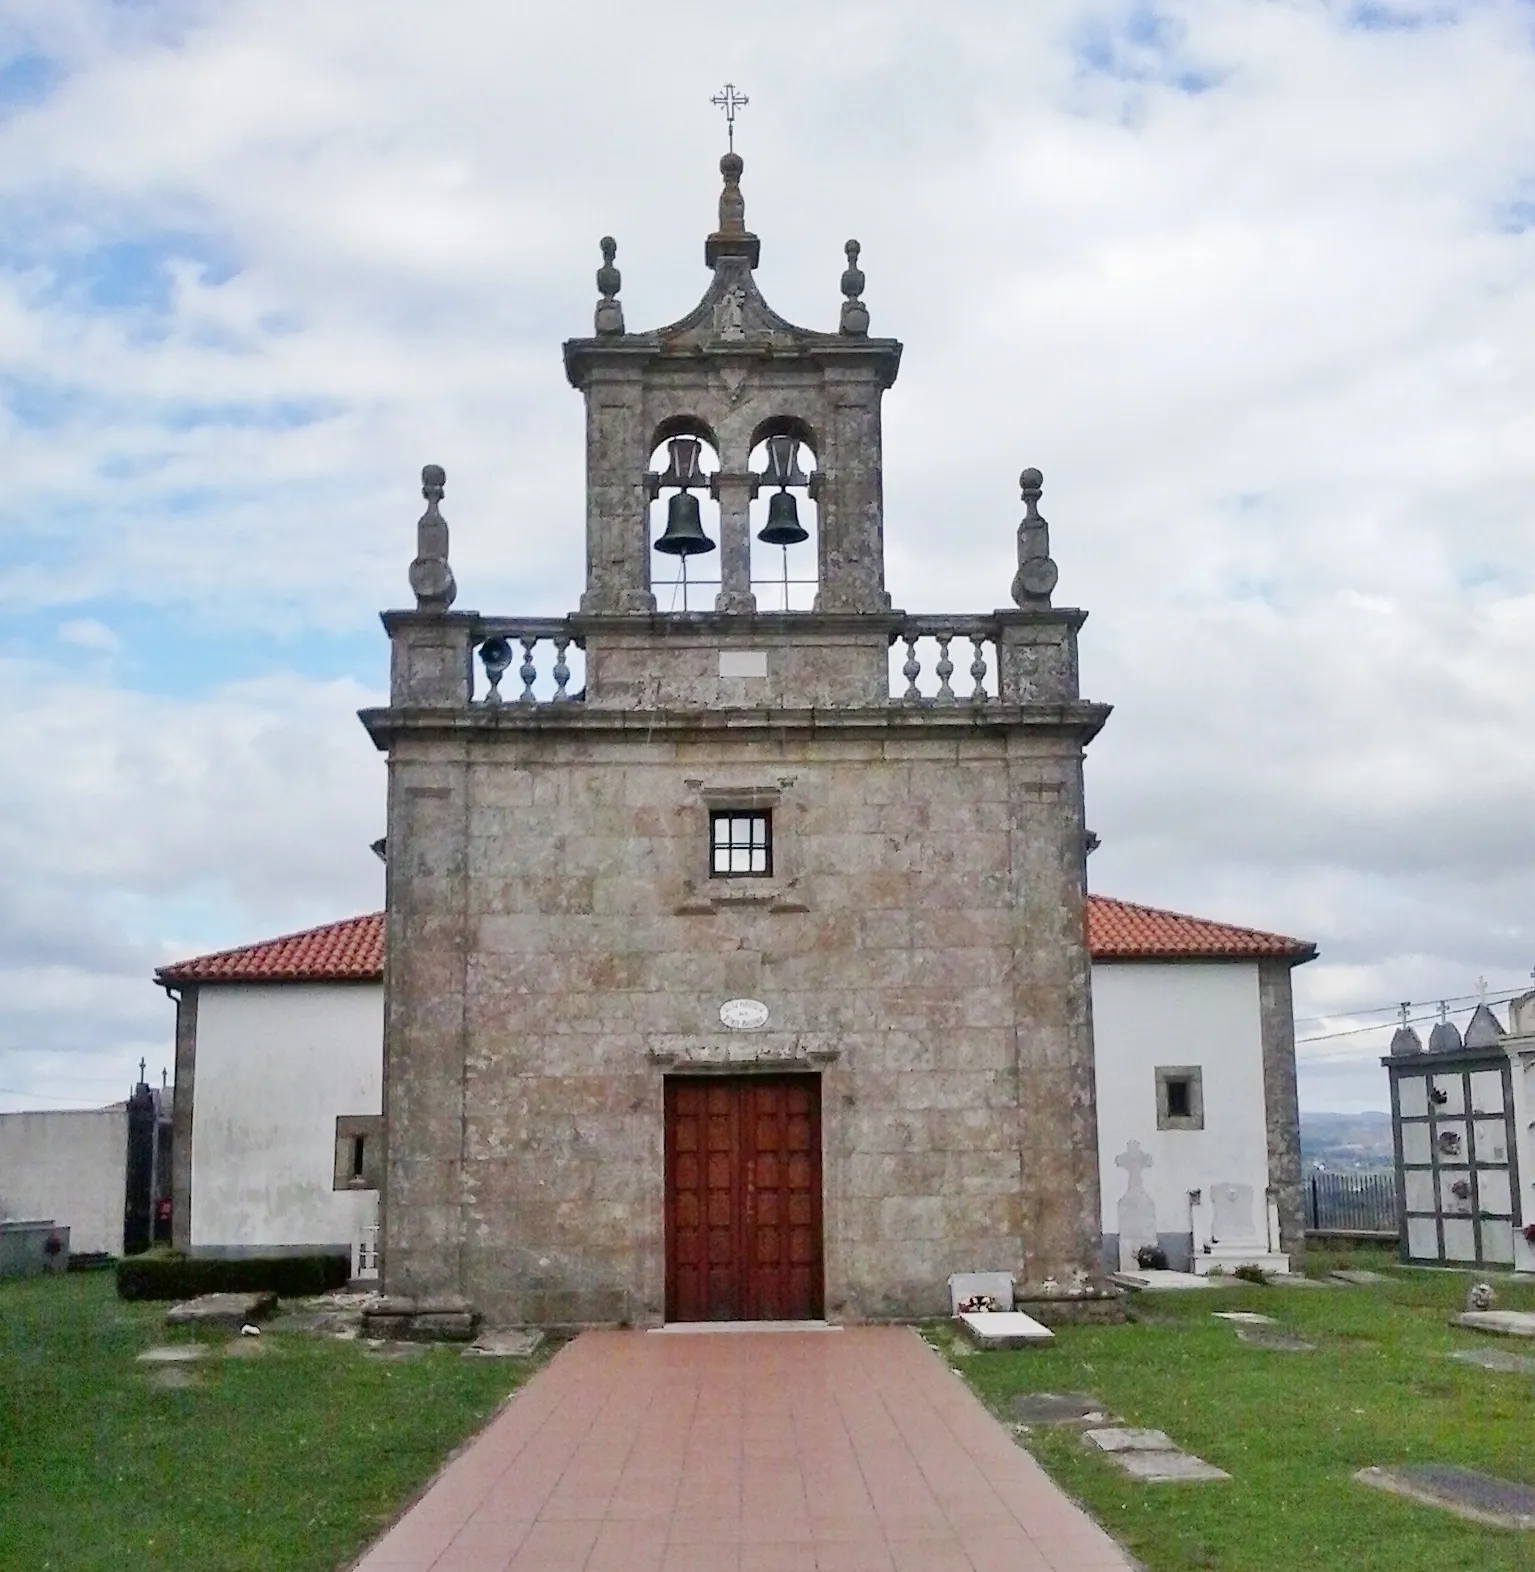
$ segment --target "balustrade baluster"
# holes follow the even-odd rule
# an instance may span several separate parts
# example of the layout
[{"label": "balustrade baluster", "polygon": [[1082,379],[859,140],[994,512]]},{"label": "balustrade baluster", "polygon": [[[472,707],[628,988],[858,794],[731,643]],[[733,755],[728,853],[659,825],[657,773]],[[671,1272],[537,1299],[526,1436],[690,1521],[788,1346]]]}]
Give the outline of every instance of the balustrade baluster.
[{"label": "balustrade baluster", "polygon": [[984,637],[971,634],[970,639],[973,651],[973,659],[969,669],[974,682],[974,687],[971,697],[972,703],[985,703],[988,697],[985,685],[987,666]]},{"label": "balustrade baluster", "polygon": [[917,636],[904,636],[907,654],[902,670],[908,685],[903,697],[906,702],[918,702],[922,698],[917,684],[917,679],[921,671],[921,665],[917,658],[916,652]]},{"label": "balustrade baluster", "polygon": [[519,638],[524,654],[518,673],[524,685],[523,690],[517,702],[525,704],[536,703],[534,684],[537,674],[532,652],[539,640],[536,636],[523,636]]},{"label": "balustrade baluster", "polygon": [[953,662],[949,657],[949,647],[954,635],[945,633],[935,634],[939,647],[939,658],[935,668],[939,679],[939,687],[935,699],[941,703],[953,703],[956,697],[949,682],[954,670]]},{"label": "balustrade baluster", "polygon": [[554,641],[556,652],[556,661],[552,671],[556,686],[554,696],[555,703],[568,700],[567,686],[570,676],[570,669],[566,661],[566,651],[571,641],[568,636],[557,636]]}]

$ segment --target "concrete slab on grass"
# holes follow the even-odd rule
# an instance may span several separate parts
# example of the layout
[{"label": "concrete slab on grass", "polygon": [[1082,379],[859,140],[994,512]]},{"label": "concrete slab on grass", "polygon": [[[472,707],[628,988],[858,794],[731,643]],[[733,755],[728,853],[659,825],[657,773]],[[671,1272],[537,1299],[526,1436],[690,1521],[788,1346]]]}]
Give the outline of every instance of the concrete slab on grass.
[{"label": "concrete slab on grass", "polygon": [[1138,1290],[1207,1290],[1231,1285],[1231,1280],[1169,1270],[1142,1270],[1134,1272],[1118,1272],[1111,1274],[1111,1281],[1123,1287]]},{"label": "concrete slab on grass", "polygon": [[1353,1475],[1357,1481],[1424,1504],[1438,1507],[1461,1517],[1492,1526],[1522,1530],[1535,1530],[1535,1488],[1454,1465],[1428,1464],[1364,1469]]},{"label": "concrete slab on grass", "polygon": [[173,1305],[166,1313],[165,1320],[168,1325],[182,1325],[238,1332],[244,1324],[257,1322],[271,1314],[277,1305],[277,1295],[269,1291],[248,1293],[212,1293]]},{"label": "concrete slab on grass", "polygon": [[1229,1480],[1231,1476],[1225,1471],[1193,1455],[1178,1450],[1147,1452],[1128,1452],[1118,1455],[1115,1460],[1119,1467],[1131,1477],[1149,1483],[1192,1482]]},{"label": "concrete slab on grass", "polygon": [[206,1352],[205,1345],[198,1343],[181,1344],[152,1347],[136,1356],[136,1362],[154,1365],[169,1365],[193,1362],[204,1357]]},{"label": "concrete slab on grass", "polygon": [[1101,1424],[1108,1416],[1107,1407],[1094,1397],[1080,1394],[1055,1394],[1039,1392],[1019,1394],[1012,1399],[1011,1412],[1014,1419],[1025,1424],[1066,1424],[1086,1422]]},{"label": "concrete slab on grass", "polygon": [[1255,1326],[1237,1328],[1237,1337],[1241,1342],[1269,1351],[1296,1353],[1316,1352],[1316,1345],[1283,1330]]},{"label": "concrete slab on grass", "polygon": [[958,1318],[968,1336],[982,1349],[1007,1349],[1024,1347],[1053,1340],[1054,1332],[1030,1316],[1018,1311],[963,1313]]},{"label": "concrete slab on grass", "polygon": [[1174,1442],[1162,1430],[1141,1428],[1110,1427],[1085,1431],[1084,1443],[1100,1451],[1111,1453],[1134,1451],[1170,1451],[1177,1450]]},{"label": "concrete slab on grass", "polygon": [[1446,1356],[1450,1359],[1500,1373],[1535,1374],[1535,1359],[1499,1348],[1460,1349],[1452,1351]]},{"label": "concrete slab on grass", "polygon": [[1255,1325],[1276,1325],[1274,1318],[1258,1312],[1237,1311],[1235,1312],[1211,1312],[1213,1317],[1236,1323]]},{"label": "concrete slab on grass", "polygon": [[543,1333],[536,1329],[482,1330],[476,1340],[462,1351],[462,1357],[513,1358],[529,1358],[536,1352],[543,1340]]},{"label": "concrete slab on grass", "polygon": [[1084,1444],[1107,1454],[1128,1476],[1146,1483],[1213,1481],[1231,1478],[1226,1472],[1178,1448],[1164,1432],[1154,1429],[1111,1427],[1084,1431]]},{"label": "concrete slab on grass", "polygon": [[1468,1311],[1456,1317],[1455,1324],[1470,1329],[1500,1335],[1535,1339],[1535,1312],[1525,1312],[1509,1310],[1493,1310],[1489,1311]]}]

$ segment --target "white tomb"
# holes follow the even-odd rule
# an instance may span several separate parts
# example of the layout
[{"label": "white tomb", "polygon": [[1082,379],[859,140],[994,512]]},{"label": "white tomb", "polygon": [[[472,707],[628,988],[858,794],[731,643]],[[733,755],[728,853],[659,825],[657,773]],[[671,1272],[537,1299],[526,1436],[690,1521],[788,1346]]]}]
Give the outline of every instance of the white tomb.
[{"label": "white tomb", "polygon": [[1266,1193],[1260,1203],[1254,1185],[1218,1182],[1190,1195],[1190,1212],[1192,1228],[1192,1270],[1203,1277],[1215,1271],[1227,1274],[1242,1266],[1255,1267],[1270,1275],[1289,1275],[1290,1257],[1279,1249],[1279,1215],[1272,1193]]}]

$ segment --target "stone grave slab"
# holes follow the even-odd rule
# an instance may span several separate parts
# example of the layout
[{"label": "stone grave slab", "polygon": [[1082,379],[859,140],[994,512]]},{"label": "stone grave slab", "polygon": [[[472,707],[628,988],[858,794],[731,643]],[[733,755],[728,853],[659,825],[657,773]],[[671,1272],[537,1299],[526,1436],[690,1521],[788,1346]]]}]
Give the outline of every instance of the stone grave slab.
[{"label": "stone grave slab", "polygon": [[1149,1483],[1214,1481],[1231,1479],[1227,1472],[1191,1454],[1178,1450],[1164,1451],[1131,1451],[1120,1454],[1114,1459],[1119,1467],[1131,1477]]},{"label": "stone grave slab", "polygon": [[543,1333],[536,1329],[505,1329],[482,1331],[474,1342],[463,1350],[463,1357],[516,1358],[528,1358],[534,1354],[543,1341]]},{"label": "stone grave slab", "polygon": [[1265,1350],[1292,1353],[1316,1352],[1316,1345],[1283,1330],[1254,1326],[1242,1326],[1237,1329],[1237,1336],[1240,1341]]},{"label": "stone grave slab", "polygon": [[1110,1453],[1178,1450],[1165,1432],[1156,1429],[1115,1427],[1108,1427],[1086,1431],[1083,1438],[1085,1444],[1100,1451]]},{"label": "stone grave slab", "polygon": [[1081,1422],[1102,1423],[1107,1417],[1107,1408],[1095,1398],[1080,1394],[1054,1394],[1041,1392],[1020,1394],[1012,1399],[1011,1412],[1014,1419],[1025,1424],[1067,1424]]},{"label": "stone grave slab", "polygon": [[1156,1429],[1109,1427],[1083,1432],[1084,1444],[1106,1454],[1130,1477],[1149,1483],[1222,1480],[1230,1477],[1227,1473],[1178,1448],[1164,1432]]},{"label": "stone grave slab", "polygon": [[194,1362],[204,1357],[206,1352],[205,1345],[198,1343],[181,1344],[152,1347],[136,1356],[136,1362],[161,1366]]},{"label": "stone grave slab", "polygon": [[1523,1530],[1535,1530],[1535,1487],[1498,1478],[1456,1465],[1428,1464],[1364,1469],[1353,1475],[1357,1481],[1425,1504],[1442,1508],[1464,1518],[1493,1526]]},{"label": "stone grave slab", "polygon": [[1146,1269],[1132,1272],[1122,1271],[1111,1274],[1111,1281],[1121,1286],[1137,1290],[1206,1290],[1228,1285],[1227,1280],[1178,1271]]},{"label": "stone grave slab", "polygon": [[1389,1281],[1385,1275],[1365,1269],[1349,1269],[1334,1270],[1328,1274],[1331,1280],[1347,1285],[1356,1286],[1373,1286]]},{"label": "stone grave slab", "polygon": [[429,1346],[427,1342],[419,1341],[414,1342],[372,1339],[366,1340],[363,1350],[363,1357],[372,1360],[387,1362],[396,1362],[413,1359],[425,1355]]},{"label": "stone grave slab", "polygon": [[957,1317],[967,1334],[978,1347],[989,1350],[1017,1348],[1052,1341],[1055,1333],[1030,1316],[1018,1311],[966,1313]]},{"label": "stone grave slab", "polygon": [[1450,1352],[1447,1357],[1456,1361],[1503,1373],[1535,1374],[1535,1359],[1498,1348],[1461,1349]]},{"label": "stone grave slab", "polygon": [[1229,1322],[1254,1325],[1276,1325],[1274,1318],[1258,1312],[1239,1311],[1229,1312],[1211,1312],[1212,1316]]},{"label": "stone grave slab", "polygon": [[1535,1338],[1535,1312],[1524,1312],[1508,1310],[1469,1311],[1456,1316],[1454,1324],[1474,1330],[1515,1337]]},{"label": "stone grave slab", "polygon": [[269,1291],[249,1293],[212,1293],[174,1305],[166,1312],[165,1320],[168,1325],[181,1325],[237,1332],[244,1324],[257,1322],[271,1314],[277,1303],[277,1295]]}]

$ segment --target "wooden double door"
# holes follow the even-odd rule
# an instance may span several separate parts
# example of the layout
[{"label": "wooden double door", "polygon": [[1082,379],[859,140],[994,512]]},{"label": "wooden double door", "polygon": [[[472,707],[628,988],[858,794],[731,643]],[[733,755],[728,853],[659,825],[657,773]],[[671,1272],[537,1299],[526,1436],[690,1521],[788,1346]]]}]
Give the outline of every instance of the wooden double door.
[{"label": "wooden double door", "polygon": [[824,1315],[821,1165],[820,1080],[815,1075],[668,1077],[665,1096],[666,1312],[669,1321],[815,1319]]}]

